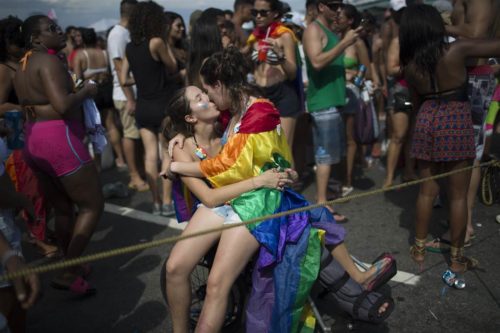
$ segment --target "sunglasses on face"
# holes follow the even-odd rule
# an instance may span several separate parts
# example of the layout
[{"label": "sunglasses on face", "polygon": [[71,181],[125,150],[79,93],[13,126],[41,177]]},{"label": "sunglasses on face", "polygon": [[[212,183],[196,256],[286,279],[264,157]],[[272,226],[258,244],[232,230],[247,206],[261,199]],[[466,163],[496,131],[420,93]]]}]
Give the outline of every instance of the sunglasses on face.
[{"label": "sunglasses on face", "polygon": [[255,9],[251,9],[251,14],[253,17],[257,17],[259,14],[262,17],[267,17],[271,11],[272,10],[265,10],[263,9],[259,10]]},{"label": "sunglasses on face", "polygon": [[49,25],[47,31],[53,33],[59,32],[62,31],[60,27],[56,24],[55,25],[54,23]]},{"label": "sunglasses on face", "polygon": [[345,5],[341,2],[328,2],[324,4],[332,11],[336,11],[340,8],[343,8],[344,6]]}]

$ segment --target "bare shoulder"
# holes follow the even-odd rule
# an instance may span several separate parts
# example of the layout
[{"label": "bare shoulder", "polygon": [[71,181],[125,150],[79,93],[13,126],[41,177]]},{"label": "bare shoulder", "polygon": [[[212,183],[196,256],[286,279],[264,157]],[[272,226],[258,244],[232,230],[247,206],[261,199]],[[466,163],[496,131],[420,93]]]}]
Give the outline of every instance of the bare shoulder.
[{"label": "bare shoulder", "polygon": [[164,41],[160,38],[159,37],[155,37],[151,39],[149,43],[150,48],[157,50],[158,49],[165,46],[165,45]]}]

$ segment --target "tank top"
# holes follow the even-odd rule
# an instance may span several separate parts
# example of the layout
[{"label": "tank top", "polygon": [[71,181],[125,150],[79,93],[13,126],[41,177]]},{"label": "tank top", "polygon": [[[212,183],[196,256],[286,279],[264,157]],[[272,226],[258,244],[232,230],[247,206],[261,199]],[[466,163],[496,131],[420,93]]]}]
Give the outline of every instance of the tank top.
[{"label": "tank top", "polygon": [[95,68],[91,68],[90,62],[90,58],[87,51],[83,49],[83,53],[86,58],[87,62],[87,68],[83,73],[84,78],[86,79],[100,73],[105,73],[108,71],[107,62],[107,56],[106,51],[102,50],[104,58],[106,61],[106,65],[105,67]]},{"label": "tank top", "polygon": [[[139,44],[129,43],[126,47],[126,55],[137,86],[137,94],[138,100],[140,99],[154,101],[152,100],[168,101],[170,95],[174,93],[178,87],[174,87],[175,83],[167,77],[166,69],[164,65],[161,61],[156,61],[152,56],[149,49],[149,41],[143,41]],[[161,107],[165,107],[164,103]]]},{"label": "tank top", "polygon": [[[332,107],[344,106],[346,101],[345,90],[344,55],[340,55],[318,72],[313,66],[306,56],[306,64],[309,81],[309,85],[307,91],[307,103],[309,112],[317,112]],[[323,52],[329,51],[337,45],[339,41],[337,36],[331,31],[325,27],[317,20],[315,21],[322,30],[323,30],[327,37],[328,41],[326,45],[323,49]]]}]

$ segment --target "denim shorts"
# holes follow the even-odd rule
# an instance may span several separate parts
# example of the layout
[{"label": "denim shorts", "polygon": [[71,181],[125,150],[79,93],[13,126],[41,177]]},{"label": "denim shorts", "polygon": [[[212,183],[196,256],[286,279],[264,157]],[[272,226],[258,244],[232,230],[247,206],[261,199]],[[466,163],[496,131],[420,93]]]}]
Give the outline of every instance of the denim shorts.
[{"label": "denim shorts", "polygon": [[[11,249],[17,251],[21,254],[21,235],[20,231],[15,224],[13,215],[12,210],[8,209],[0,209],[0,232],[8,242]],[[0,282],[0,288],[9,287],[12,284],[9,282]],[[0,275],[4,275],[6,273],[4,268],[0,263]]]},{"label": "denim shorts", "polygon": [[[242,222],[242,221],[238,215],[233,209],[230,205],[226,204],[227,205],[218,206],[210,209],[214,212],[214,213],[223,218],[224,218],[224,220],[223,224],[231,224],[238,223]],[[198,207],[203,206],[205,205],[199,203]]]},{"label": "denim shorts", "polygon": [[329,165],[339,163],[345,155],[346,149],[345,128],[340,111],[335,106],[330,108],[310,113],[313,120],[313,135],[315,160],[316,164],[325,164]]}]

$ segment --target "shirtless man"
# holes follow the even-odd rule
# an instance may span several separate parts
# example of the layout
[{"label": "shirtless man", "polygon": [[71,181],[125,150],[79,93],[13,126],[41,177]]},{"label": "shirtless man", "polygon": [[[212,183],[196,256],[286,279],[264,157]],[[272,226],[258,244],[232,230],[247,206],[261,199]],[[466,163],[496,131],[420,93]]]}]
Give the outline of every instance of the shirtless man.
[{"label": "shirtless man", "polygon": [[246,47],[246,42],[248,38],[248,34],[243,30],[242,25],[246,22],[250,21],[252,18],[251,14],[251,10],[253,7],[253,0],[235,0],[234,5],[234,13],[233,17],[231,21],[234,23],[235,28],[235,32],[238,41],[237,46],[241,48]]}]

